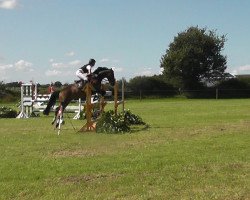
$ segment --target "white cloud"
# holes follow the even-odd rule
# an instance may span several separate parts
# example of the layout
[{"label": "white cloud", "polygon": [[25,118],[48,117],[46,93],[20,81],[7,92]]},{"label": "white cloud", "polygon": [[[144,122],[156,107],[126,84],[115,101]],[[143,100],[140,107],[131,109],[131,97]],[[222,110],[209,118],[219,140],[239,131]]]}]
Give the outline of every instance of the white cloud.
[{"label": "white cloud", "polygon": [[0,65],[0,70],[3,71],[14,67],[13,66],[12,64],[7,64],[9,65]]},{"label": "white cloud", "polygon": [[137,72],[133,75],[138,76],[152,76],[162,74],[162,70],[161,72],[162,69],[156,70],[158,69],[154,69],[150,67],[145,67],[143,68],[142,68],[140,72]]},{"label": "white cloud", "polygon": [[123,70],[123,68],[121,67],[112,67],[112,69],[116,72],[122,72]]},{"label": "white cloud", "polygon": [[139,74],[142,76],[153,76],[154,75],[152,71],[150,70],[147,70],[143,71]]},{"label": "white cloud", "polygon": [[24,80],[28,81],[31,77],[34,77],[34,72],[35,72],[32,66],[33,66],[33,64],[24,60],[20,60],[12,64],[0,64],[0,80],[11,81]]},{"label": "white cloud", "polygon": [[51,62],[51,67],[55,69],[61,69],[70,67],[75,66],[73,67],[77,66],[76,67],[80,65],[81,65],[82,62],[79,60],[74,60],[67,63],[59,62]]},{"label": "white cloud", "polygon": [[81,61],[79,60],[76,60],[69,62],[69,65],[73,66],[77,66],[81,64]]},{"label": "white cloud", "polygon": [[32,68],[33,64],[24,60],[20,60],[15,63],[14,64],[10,64],[0,65],[0,70],[3,70],[1,71],[6,70],[15,69],[17,71],[30,72],[35,70]]},{"label": "white cloud", "polygon": [[164,68],[160,68],[159,74],[162,75],[164,70]]},{"label": "white cloud", "polygon": [[52,68],[66,68],[66,65],[63,63],[53,63],[51,64]]},{"label": "white cloud", "polygon": [[72,77],[72,80],[75,79],[75,72],[73,71],[64,71],[62,75],[63,76],[69,78],[67,77]]},{"label": "white cloud", "polygon": [[6,75],[8,75],[7,72],[12,71],[9,69],[13,68],[13,65],[9,64],[10,65],[1,65],[0,63],[0,82],[3,81],[7,80],[9,77]]},{"label": "white cloud", "polygon": [[109,62],[109,59],[108,58],[104,58],[100,60],[100,64],[101,63]]},{"label": "white cloud", "polygon": [[245,74],[249,74],[250,72],[250,65],[244,65],[242,66],[241,66],[234,68],[231,72],[232,75]]},{"label": "white cloud", "polygon": [[5,9],[10,9],[8,10],[14,9],[18,7],[18,1],[16,0],[0,0],[0,8]]},{"label": "white cloud", "polygon": [[50,61],[48,62],[53,63],[54,61],[54,59],[52,58],[48,60]]},{"label": "white cloud", "polygon": [[250,71],[250,65],[244,65],[246,66],[241,66],[237,69],[240,71]]},{"label": "white cloud", "polygon": [[239,75],[238,74],[237,70],[234,70],[231,72],[230,73],[235,76],[235,75]]},{"label": "white cloud", "polygon": [[32,68],[33,64],[29,62],[22,60],[18,60],[20,61],[17,61],[14,65],[17,71],[34,71]]},{"label": "white cloud", "polygon": [[133,74],[136,76],[152,76],[153,75],[151,71],[147,70],[143,71],[139,72]]},{"label": "white cloud", "polygon": [[55,70],[47,70],[45,73],[46,76],[56,76],[61,74],[63,72],[53,69]]},{"label": "white cloud", "polygon": [[69,51],[71,52],[68,52],[64,55],[71,57],[75,55],[75,52],[73,51]]},{"label": "white cloud", "polygon": [[106,62],[115,63],[119,63],[119,60],[115,59],[111,60],[107,58],[104,58],[100,60],[100,63],[108,63]]}]

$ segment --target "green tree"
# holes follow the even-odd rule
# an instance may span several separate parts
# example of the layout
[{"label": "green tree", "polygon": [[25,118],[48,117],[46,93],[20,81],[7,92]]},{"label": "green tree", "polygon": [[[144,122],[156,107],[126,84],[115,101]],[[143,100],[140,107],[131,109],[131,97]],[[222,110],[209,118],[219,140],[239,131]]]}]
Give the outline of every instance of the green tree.
[{"label": "green tree", "polygon": [[4,93],[6,88],[4,82],[2,81],[0,81],[0,94],[0,98],[2,95],[1,94],[3,94]]},{"label": "green tree", "polygon": [[226,40],[226,35],[218,36],[215,31],[208,30],[205,28],[191,27],[183,32],[181,32],[175,37],[173,42],[169,44],[169,49],[166,50],[166,54],[161,57],[161,68],[163,68],[163,74],[165,78],[177,87],[184,89],[195,89],[203,87],[206,81],[212,82],[223,78],[225,74],[226,64],[226,56],[222,55],[221,53],[224,48],[224,44]]},{"label": "green tree", "polygon": [[62,87],[62,83],[60,81],[56,81],[54,84],[54,86],[58,88]]}]

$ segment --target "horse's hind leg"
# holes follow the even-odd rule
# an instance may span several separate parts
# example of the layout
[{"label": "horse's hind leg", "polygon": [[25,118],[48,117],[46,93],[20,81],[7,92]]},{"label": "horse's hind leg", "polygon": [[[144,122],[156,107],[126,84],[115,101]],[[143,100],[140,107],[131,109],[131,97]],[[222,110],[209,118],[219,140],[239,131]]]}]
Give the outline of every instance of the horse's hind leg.
[{"label": "horse's hind leg", "polygon": [[62,106],[60,106],[57,113],[55,121],[56,121],[55,129],[56,127],[57,129],[60,123],[61,125],[62,108]]},{"label": "horse's hind leg", "polygon": [[60,108],[61,107],[57,107],[55,110],[55,114],[53,119],[51,123],[53,126],[55,122],[56,121],[58,112]]},{"label": "horse's hind leg", "polygon": [[61,106],[59,108],[57,115],[55,128],[58,128],[58,136],[60,133],[61,129],[61,125],[64,124],[63,117],[63,112],[65,107],[62,103]]},{"label": "horse's hind leg", "polygon": [[63,112],[62,107],[63,106],[60,106],[58,111],[57,114],[55,121],[56,121],[55,128],[55,129],[58,128],[58,136],[60,134],[61,126],[62,112]]},{"label": "horse's hind leg", "polygon": [[62,115],[60,115],[58,119],[59,120],[58,127],[58,136],[60,134],[61,126],[62,122],[61,124],[61,119]]}]

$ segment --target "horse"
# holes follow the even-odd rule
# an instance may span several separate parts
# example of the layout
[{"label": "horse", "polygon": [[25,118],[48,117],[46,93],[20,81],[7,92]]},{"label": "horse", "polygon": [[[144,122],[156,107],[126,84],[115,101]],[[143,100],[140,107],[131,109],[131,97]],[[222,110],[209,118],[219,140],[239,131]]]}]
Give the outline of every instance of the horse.
[{"label": "horse", "polygon": [[[69,85],[61,90],[53,92],[47,104],[47,106],[43,112],[44,115],[49,115],[49,114],[51,107],[55,105],[57,98],[59,101],[59,105],[55,110],[55,115],[52,124],[52,126],[56,120],[56,128],[62,123],[63,119],[63,112],[68,105],[73,99],[86,98],[86,94],[83,90],[84,86],[86,83],[86,81],[80,89],[77,83],[76,83]],[[101,88],[101,84],[103,79],[107,78],[110,84],[114,87],[116,79],[115,81],[114,73],[113,69],[109,69],[105,67],[98,67],[93,73],[90,77],[90,80],[87,82],[90,82],[96,92],[103,96],[105,95],[106,91]]]}]

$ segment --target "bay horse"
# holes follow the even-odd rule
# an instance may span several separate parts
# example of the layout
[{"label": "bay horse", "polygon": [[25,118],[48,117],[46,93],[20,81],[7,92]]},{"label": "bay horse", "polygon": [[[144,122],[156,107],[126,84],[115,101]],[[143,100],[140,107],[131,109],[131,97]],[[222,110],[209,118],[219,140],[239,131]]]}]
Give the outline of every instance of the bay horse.
[{"label": "bay horse", "polygon": [[[63,112],[68,105],[73,99],[86,98],[86,94],[83,90],[85,83],[83,85],[80,89],[78,85],[79,84],[74,83],[74,84],[69,85],[61,90],[59,91],[55,91],[51,96],[48,103],[47,102],[47,106],[43,112],[44,115],[49,115],[49,114],[51,107],[55,105],[57,98],[59,101],[59,105],[55,110],[55,115],[51,125],[53,125],[55,121],[57,121],[55,127],[57,128],[63,120]],[[91,76],[89,81],[92,85],[96,92],[103,96],[107,92],[101,88],[101,83],[103,79],[107,78],[110,84],[114,87],[116,79],[115,81],[114,73],[113,69],[109,69],[105,67],[98,67],[93,73]],[[58,121],[58,117],[59,115],[59,119]]]}]

